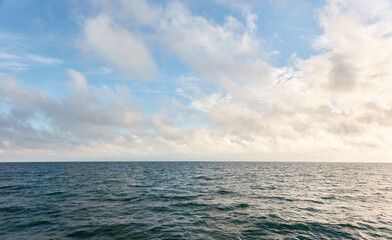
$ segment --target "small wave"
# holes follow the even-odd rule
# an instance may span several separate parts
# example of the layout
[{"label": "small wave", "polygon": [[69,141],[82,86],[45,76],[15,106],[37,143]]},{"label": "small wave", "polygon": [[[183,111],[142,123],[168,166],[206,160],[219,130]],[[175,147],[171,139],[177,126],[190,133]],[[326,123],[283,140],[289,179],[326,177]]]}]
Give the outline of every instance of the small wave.
[{"label": "small wave", "polygon": [[15,206],[11,206],[13,207],[4,207],[0,208],[0,212],[7,213],[11,213],[24,212],[28,210],[29,209],[27,209],[23,207]]},{"label": "small wave", "polygon": [[217,193],[221,195],[231,194],[235,193],[233,192],[228,190],[220,189],[222,190],[218,190]]},{"label": "small wave", "polygon": [[154,207],[149,207],[148,209],[154,212],[168,212],[172,211],[169,207],[163,206],[152,206]]},{"label": "small wave", "polygon": [[194,202],[185,202],[183,203],[178,203],[172,204],[169,206],[180,207],[206,207],[210,205],[202,203]]},{"label": "small wave", "polygon": [[321,199],[328,200],[336,199],[336,197],[332,195],[328,195],[330,196],[325,196],[321,197]]},{"label": "small wave", "polygon": [[312,207],[308,207],[304,208],[301,208],[299,209],[304,210],[310,212],[320,212],[320,210],[318,209],[316,209]]},{"label": "small wave", "polygon": [[61,195],[65,193],[66,192],[59,191],[55,191],[57,192],[51,192],[44,195],[48,196],[52,196]]},{"label": "small wave", "polygon": [[44,225],[52,224],[52,222],[44,220],[38,220],[40,221],[35,221],[27,224],[19,225],[18,227],[23,229],[26,228],[33,227],[37,226]]},{"label": "small wave", "polygon": [[319,204],[323,204],[325,203],[317,200],[306,199],[302,201],[309,202]]},{"label": "small wave", "polygon": [[264,190],[273,190],[276,188],[273,186],[252,186],[249,188],[253,189]]},{"label": "small wave", "polygon": [[31,188],[31,186],[23,185],[9,185],[5,186],[0,186],[0,189],[9,190],[21,190]]},{"label": "small wave", "polygon": [[358,226],[348,223],[341,223],[343,224],[338,224],[336,225],[342,228],[348,228],[353,229],[364,230],[365,228]]},{"label": "small wave", "polygon": [[192,178],[194,179],[203,180],[210,181],[215,179],[209,177],[203,176],[196,176],[194,177]]},{"label": "small wave", "polygon": [[291,202],[295,201],[295,199],[287,198],[279,196],[258,196],[254,198],[263,199],[268,199],[275,200],[286,201]]},{"label": "small wave", "polygon": [[138,197],[127,197],[125,198],[120,198],[119,201],[126,202],[137,202],[142,200]]},{"label": "small wave", "polygon": [[146,234],[142,231],[134,231],[135,228],[145,227],[145,224],[138,224],[132,223],[134,224],[114,224],[112,225],[95,227],[91,226],[85,226],[89,229],[94,229],[92,230],[76,230],[66,235],[66,236],[70,238],[81,239],[95,238],[102,237],[107,237],[112,238],[113,236],[117,236],[117,238],[126,239],[132,238],[133,239],[146,239]]},{"label": "small wave", "polygon": [[355,239],[352,234],[345,230],[338,224],[330,224],[315,222],[288,222],[281,219],[280,221],[276,221],[266,220],[258,222],[252,227],[242,233],[245,236],[249,236],[249,237],[257,235],[258,236],[262,235],[277,236],[277,238],[282,238],[280,236],[285,235],[291,239],[290,235],[291,236],[296,239],[300,236],[302,236],[298,239]]},{"label": "small wave", "polygon": [[250,207],[250,205],[246,203],[241,203],[234,206],[237,208],[246,208]]},{"label": "small wave", "polygon": [[162,195],[164,196],[159,196],[159,198],[161,198],[169,200],[186,201],[193,200],[199,197],[196,195],[171,195],[173,196],[167,195]]},{"label": "small wave", "polygon": [[235,209],[235,207],[233,206],[228,206],[221,204],[217,205],[213,205],[211,206],[212,210],[227,211],[231,211]]}]

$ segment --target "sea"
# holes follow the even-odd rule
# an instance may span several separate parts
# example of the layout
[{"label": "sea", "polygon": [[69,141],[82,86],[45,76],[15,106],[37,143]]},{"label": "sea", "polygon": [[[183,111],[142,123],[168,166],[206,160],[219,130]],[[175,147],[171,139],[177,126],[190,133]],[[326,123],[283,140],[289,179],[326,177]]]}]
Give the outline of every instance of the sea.
[{"label": "sea", "polygon": [[59,162],[45,163],[0,163],[0,239],[220,239],[392,239],[392,164],[380,163],[309,163],[287,162]]}]

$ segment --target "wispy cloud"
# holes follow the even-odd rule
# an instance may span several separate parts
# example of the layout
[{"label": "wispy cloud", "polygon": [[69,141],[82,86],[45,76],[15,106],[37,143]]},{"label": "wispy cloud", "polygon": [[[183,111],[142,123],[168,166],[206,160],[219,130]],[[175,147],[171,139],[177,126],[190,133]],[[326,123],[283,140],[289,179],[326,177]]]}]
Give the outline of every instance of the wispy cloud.
[{"label": "wispy cloud", "polygon": [[26,42],[27,40],[21,36],[17,36],[9,33],[0,32],[0,68],[12,72],[32,68],[38,65],[52,65],[59,64],[63,62],[62,60],[34,53],[30,48]]},{"label": "wispy cloud", "polygon": [[2,52],[0,52],[0,59],[4,59],[11,60],[19,59],[22,57],[18,56],[15,55]]},{"label": "wispy cloud", "polygon": [[57,64],[62,63],[62,61],[58,59],[45,57],[43,56],[29,54],[29,55],[25,56],[28,58],[38,63],[47,64]]},{"label": "wispy cloud", "polygon": [[112,73],[114,69],[110,67],[102,67],[86,72],[86,74],[91,75],[104,75]]}]

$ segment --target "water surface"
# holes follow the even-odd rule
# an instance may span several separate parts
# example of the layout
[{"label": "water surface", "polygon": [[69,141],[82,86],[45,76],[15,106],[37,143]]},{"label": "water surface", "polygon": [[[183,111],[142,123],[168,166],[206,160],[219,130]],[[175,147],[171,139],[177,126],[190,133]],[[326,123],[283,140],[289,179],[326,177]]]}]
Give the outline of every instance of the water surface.
[{"label": "water surface", "polygon": [[0,239],[216,239],[392,239],[392,164],[346,163],[238,163],[222,162],[214,163],[192,162],[125,162],[91,163],[0,163]]}]

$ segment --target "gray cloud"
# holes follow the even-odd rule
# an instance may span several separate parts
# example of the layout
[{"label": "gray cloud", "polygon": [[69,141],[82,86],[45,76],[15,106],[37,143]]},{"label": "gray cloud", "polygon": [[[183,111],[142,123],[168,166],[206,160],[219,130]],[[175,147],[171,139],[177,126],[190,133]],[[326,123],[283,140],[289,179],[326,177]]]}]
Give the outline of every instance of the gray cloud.
[{"label": "gray cloud", "polygon": [[107,88],[96,88],[88,86],[87,82],[82,75],[70,69],[70,73],[73,78],[69,85],[72,92],[70,98],[51,99],[44,92],[27,90],[20,86],[17,81],[11,78],[3,78],[1,81],[1,88],[0,96],[5,108],[7,106],[7,111],[1,115],[2,127],[1,141],[9,145],[29,148],[33,148],[37,145],[42,144],[58,148],[63,144],[88,144],[95,141],[110,141],[118,135],[130,136],[142,133],[147,130],[148,122],[141,113],[141,109],[132,103],[132,98],[126,87],[122,87],[121,91],[114,92]]},{"label": "gray cloud", "polygon": [[349,91],[354,90],[357,85],[357,80],[358,76],[357,73],[359,69],[354,66],[346,56],[342,56],[337,54],[332,55],[330,60],[332,64],[332,68],[329,75],[329,81],[328,86],[331,90],[339,92],[345,92]]}]

